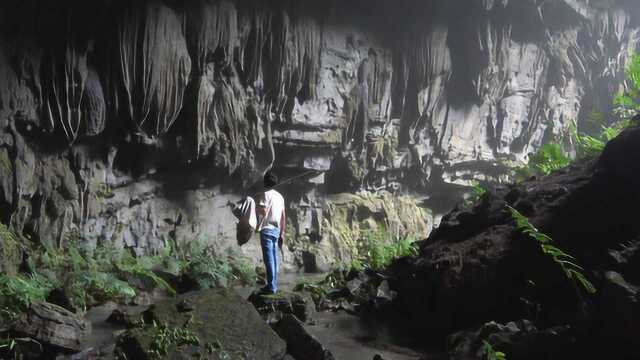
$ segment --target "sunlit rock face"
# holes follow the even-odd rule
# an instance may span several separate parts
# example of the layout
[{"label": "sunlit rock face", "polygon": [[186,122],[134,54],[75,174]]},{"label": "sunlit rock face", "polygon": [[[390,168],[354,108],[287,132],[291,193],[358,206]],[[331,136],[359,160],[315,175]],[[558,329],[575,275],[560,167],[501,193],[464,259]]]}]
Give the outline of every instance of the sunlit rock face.
[{"label": "sunlit rock face", "polygon": [[[308,267],[316,254],[308,249],[322,248],[323,262],[327,263],[328,246],[339,250],[347,245],[330,238],[321,224],[332,216],[328,194],[361,191],[411,194],[436,215],[450,208],[473,180],[496,181],[505,177],[507,167],[523,161],[544,142],[561,140],[573,120],[583,120],[594,109],[608,113],[612,95],[624,87],[624,67],[631,51],[637,49],[639,9],[635,1],[573,0],[538,2],[530,0],[382,1],[139,1],[105,1],[60,3],[36,0],[3,2],[0,17],[0,218],[42,243],[59,246],[70,238],[70,229],[77,229],[88,245],[110,244],[132,248],[139,253],[156,252],[171,236],[186,242],[202,237],[221,250],[232,245],[234,222],[226,204],[254,191],[250,187],[272,166],[282,178],[297,177],[282,189],[289,203],[291,253],[286,261],[293,267]],[[241,250],[259,259],[260,253],[255,243]],[[304,240],[322,244],[308,247]]]}]

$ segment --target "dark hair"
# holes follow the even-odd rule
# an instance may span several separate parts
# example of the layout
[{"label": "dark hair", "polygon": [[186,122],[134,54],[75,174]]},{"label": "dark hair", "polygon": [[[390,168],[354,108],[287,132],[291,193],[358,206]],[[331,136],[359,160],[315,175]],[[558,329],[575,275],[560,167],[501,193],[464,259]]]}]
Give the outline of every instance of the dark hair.
[{"label": "dark hair", "polygon": [[267,171],[265,175],[264,176],[264,186],[267,188],[271,188],[277,185],[278,183],[278,179],[276,175],[270,171]]}]

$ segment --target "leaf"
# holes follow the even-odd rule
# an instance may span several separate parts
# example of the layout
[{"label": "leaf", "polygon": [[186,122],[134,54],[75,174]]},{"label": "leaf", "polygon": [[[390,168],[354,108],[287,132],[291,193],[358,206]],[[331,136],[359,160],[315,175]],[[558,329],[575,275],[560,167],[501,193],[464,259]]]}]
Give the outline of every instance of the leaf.
[{"label": "leaf", "polygon": [[552,244],[553,240],[552,238],[540,232],[531,225],[527,218],[522,215],[515,209],[506,205],[519,226],[518,229],[525,234],[537,240],[540,244],[542,252],[550,257],[554,262],[558,264],[569,279],[575,281],[586,291],[592,294],[596,292],[595,287],[586,278],[581,272],[583,268],[574,262],[575,258]]}]

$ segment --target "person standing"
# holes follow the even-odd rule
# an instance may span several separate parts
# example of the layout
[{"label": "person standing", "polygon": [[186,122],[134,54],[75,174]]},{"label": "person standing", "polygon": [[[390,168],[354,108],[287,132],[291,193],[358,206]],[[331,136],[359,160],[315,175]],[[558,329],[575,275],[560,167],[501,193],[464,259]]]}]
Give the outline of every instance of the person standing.
[{"label": "person standing", "polygon": [[278,184],[278,177],[269,170],[264,176],[263,182],[265,189],[264,193],[259,197],[256,210],[259,220],[259,225],[258,229],[260,236],[261,244],[267,277],[267,283],[265,287],[261,289],[261,293],[274,294],[277,292],[278,261],[278,247],[283,245],[285,236],[286,223],[285,204],[283,196],[273,188]]}]

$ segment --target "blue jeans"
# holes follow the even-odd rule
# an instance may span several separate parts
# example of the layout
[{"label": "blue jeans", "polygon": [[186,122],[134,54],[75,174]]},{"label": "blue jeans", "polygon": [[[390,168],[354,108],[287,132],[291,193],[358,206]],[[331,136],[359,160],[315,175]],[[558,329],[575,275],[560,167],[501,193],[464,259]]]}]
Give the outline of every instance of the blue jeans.
[{"label": "blue jeans", "polygon": [[280,234],[280,230],[275,228],[262,229],[260,236],[264,262],[265,264],[267,276],[267,284],[266,289],[275,294],[277,290],[278,258],[277,254],[278,246],[278,242]]}]

